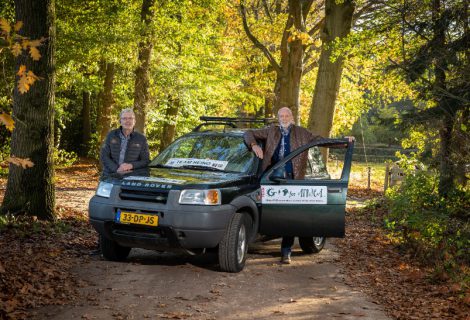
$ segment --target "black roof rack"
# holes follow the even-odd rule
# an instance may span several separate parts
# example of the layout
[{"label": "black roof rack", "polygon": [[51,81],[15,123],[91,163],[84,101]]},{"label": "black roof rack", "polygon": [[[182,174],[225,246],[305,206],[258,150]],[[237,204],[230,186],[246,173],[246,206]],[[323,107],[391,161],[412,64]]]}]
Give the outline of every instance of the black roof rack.
[{"label": "black roof rack", "polygon": [[244,118],[224,117],[220,117],[200,116],[200,120],[205,122],[197,126],[193,130],[194,133],[200,130],[200,128],[206,125],[222,125],[229,126],[233,128],[238,128],[237,123],[261,123],[266,125],[277,120],[273,118]]}]

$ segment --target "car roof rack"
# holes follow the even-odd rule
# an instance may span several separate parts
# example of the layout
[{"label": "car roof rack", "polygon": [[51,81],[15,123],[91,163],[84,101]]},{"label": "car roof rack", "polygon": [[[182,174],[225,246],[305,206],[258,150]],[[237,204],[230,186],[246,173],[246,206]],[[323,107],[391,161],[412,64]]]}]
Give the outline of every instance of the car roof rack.
[{"label": "car roof rack", "polygon": [[275,118],[242,118],[226,117],[222,117],[200,116],[200,120],[205,122],[195,127],[192,131],[195,132],[199,131],[203,126],[210,125],[220,125],[229,126],[232,128],[239,128],[238,123],[261,123],[267,125],[275,121]]}]

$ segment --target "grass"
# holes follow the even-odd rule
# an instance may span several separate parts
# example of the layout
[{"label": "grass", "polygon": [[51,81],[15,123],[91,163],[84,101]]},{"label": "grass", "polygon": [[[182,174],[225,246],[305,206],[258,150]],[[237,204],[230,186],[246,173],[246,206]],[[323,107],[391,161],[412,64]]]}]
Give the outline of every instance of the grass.
[{"label": "grass", "polygon": [[[385,171],[386,167],[385,163],[373,163],[357,162],[353,161],[349,181],[349,185],[353,187],[368,188],[368,180],[369,172],[368,168],[370,168],[370,188],[379,191],[383,191],[385,176]],[[341,164],[336,161],[337,160],[333,160],[328,162],[328,170],[333,178],[339,178],[342,168]]]}]

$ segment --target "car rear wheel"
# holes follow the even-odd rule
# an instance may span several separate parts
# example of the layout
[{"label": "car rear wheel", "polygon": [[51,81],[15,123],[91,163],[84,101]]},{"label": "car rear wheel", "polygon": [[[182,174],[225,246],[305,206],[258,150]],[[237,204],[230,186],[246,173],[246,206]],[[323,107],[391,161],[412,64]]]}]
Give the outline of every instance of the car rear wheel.
[{"label": "car rear wheel", "polygon": [[324,237],[299,237],[299,244],[303,252],[309,254],[315,253],[319,253],[323,248],[327,239]]},{"label": "car rear wheel", "polygon": [[248,239],[250,234],[252,223],[251,217],[247,214],[237,212],[232,216],[224,236],[219,245],[219,250],[218,252],[220,268],[224,271],[233,273],[241,271],[244,267],[246,259],[248,246]]},{"label": "car rear wheel", "polygon": [[100,245],[102,254],[107,260],[116,261],[122,261],[126,259],[130,252],[131,248],[127,247],[124,247],[113,241],[101,235],[100,236]]}]

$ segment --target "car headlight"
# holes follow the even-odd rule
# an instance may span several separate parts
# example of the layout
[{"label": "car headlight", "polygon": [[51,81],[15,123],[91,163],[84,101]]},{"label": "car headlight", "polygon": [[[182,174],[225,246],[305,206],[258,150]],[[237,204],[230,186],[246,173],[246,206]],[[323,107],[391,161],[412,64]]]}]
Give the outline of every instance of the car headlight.
[{"label": "car headlight", "polygon": [[220,190],[216,189],[202,190],[190,189],[182,190],[180,195],[179,202],[181,204],[186,204],[207,205],[221,205],[221,197]]},{"label": "car headlight", "polygon": [[112,187],[113,189],[113,184],[105,182],[100,182],[98,188],[96,192],[96,195],[99,196],[109,198],[111,193]]}]

